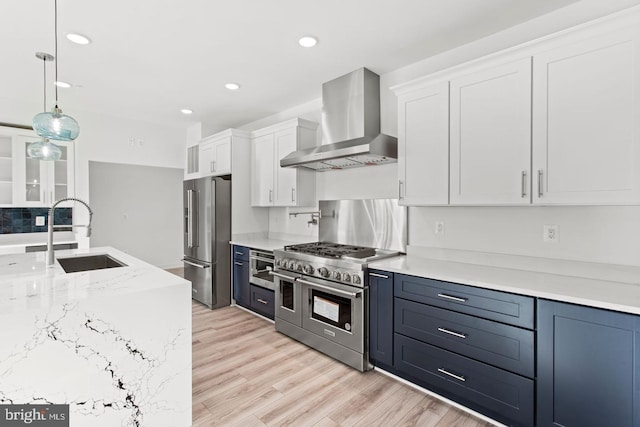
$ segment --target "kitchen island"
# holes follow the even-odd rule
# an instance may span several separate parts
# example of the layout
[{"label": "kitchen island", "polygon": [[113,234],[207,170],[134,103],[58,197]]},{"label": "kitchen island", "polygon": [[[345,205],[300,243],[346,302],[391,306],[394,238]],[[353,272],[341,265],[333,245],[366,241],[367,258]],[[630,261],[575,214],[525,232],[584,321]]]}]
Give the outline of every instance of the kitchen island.
[{"label": "kitchen island", "polygon": [[191,293],[187,281],[110,247],[57,251],[56,258],[95,254],[108,254],[126,266],[66,274],[58,263],[48,269],[45,264],[45,252],[0,256],[0,395],[0,404],[69,404],[70,426],[191,426]]}]

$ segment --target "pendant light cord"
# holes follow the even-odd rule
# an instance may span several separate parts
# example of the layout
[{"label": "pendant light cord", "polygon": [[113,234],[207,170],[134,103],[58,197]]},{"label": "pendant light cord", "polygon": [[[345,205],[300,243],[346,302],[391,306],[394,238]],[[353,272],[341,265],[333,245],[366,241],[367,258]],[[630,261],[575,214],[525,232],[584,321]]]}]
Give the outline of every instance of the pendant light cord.
[{"label": "pendant light cord", "polygon": [[54,28],[55,52],[54,57],[55,55],[55,80],[54,84],[55,88],[55,108],[58,109],[58,84],[57,86],[58,78],[58,42],[57,38],[58,34],[57,27],[57,0],[54,0],[54,9],[55,7],[54,16],[55,21],[54,24]]},{"label": "pendant light cord", "polygon": [[44,100],[43,111],[47,111],[46,94],[46,55],[45,57],[43,53],[43,59],[42,57],[43,63],[43,98]]}]

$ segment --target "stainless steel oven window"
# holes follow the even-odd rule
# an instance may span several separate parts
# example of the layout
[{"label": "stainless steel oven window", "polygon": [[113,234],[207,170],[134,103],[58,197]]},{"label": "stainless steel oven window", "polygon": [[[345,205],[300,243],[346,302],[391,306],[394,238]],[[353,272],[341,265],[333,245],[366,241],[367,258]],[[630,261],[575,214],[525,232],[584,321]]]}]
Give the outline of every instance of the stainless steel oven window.
[{"label": "stainless steel oven window", "polygon": [[274,257],[272,252],[251,250],[250,253],[250,283],[274,290],[275,287],[272,274],[270,274],[274,267]]},{"label": "stainless steel oven window", "polygon": [[315,289],[311,289],[310,302],[310,309],[311,317],[314,319],[351,333],[353,323],[352,314],[352,299],[339,296],[326,292]]}]

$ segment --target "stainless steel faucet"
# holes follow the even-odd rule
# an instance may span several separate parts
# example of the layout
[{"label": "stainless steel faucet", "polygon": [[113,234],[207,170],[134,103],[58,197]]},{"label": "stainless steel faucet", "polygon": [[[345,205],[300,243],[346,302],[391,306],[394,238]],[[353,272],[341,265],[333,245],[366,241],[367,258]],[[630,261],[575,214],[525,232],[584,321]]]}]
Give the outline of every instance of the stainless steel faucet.
[{"label": "stainless steel faucet", "polygon": [[[81,199],[70,197],[64,198],[55,201],[49,210],[48,215],[48,230],[47,253],[47,266],[51,266],[54,265],[55,261],[53,246],[53,232],[54,228],[87,227],[86,236],[90,238],[91,232],[91,222],[93,213],[89,205]],[[56,226],[53,224],[54,220],[54,212],[58,204],[66,201],[74,201],[83,204],[89,212],[89,223],[86,225],[60,225]]]}]

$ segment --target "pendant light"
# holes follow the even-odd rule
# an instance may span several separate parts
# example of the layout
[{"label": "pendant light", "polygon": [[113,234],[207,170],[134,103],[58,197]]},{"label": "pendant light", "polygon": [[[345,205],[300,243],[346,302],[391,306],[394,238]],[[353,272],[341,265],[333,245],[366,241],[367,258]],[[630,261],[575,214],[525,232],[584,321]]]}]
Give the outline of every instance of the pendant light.
[{"label": "pendant light", "polygon": [[[30,158],[47,161],[55,161],[60,159],[62,154],[60,147],[50,142],[49,138],[43,137],[41,141],[30,143],[27,148],[27,152]],[[37,52],[36,57],[43,60],[44,90],[44,109],[46,109],[46,62],[55,60],[53,56],[49,54],[41,52]]]},{"label": "pendant light", "polygon": [[[63,114],[58,105],[58,87],[55,85],[55,105],[51,112],[43,112],[36,115],[33,119],[33,127],[37,134],[42,137],[54,140],[67,141],[75,140],[78,136],[79,132],[79,126],[76,120],[67,115]],[[54,7],[55,9],[54,14],[55,64],[55,81],[58,81],[58,53],[57,49],[58,45],[57,40],[57,0],[54,0]]]}]

